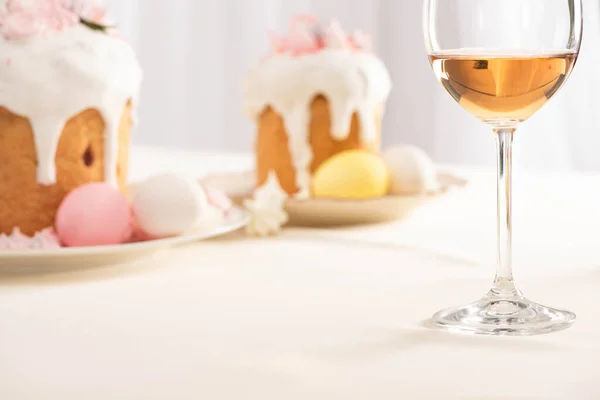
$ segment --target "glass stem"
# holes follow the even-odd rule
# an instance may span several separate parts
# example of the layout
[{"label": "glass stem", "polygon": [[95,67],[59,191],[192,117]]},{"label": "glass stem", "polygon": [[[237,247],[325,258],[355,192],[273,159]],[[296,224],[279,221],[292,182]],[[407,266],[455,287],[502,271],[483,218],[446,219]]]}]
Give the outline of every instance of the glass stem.
[{"label": "glass stem", "polygon": [[512,144],[515,128],[497,128],[493,130],[496,136],[497,150],[497,229],[498,251],[498,262],[496,274],[493,286],[490,295],[506,298],[521,296],[514,283],[512,268]]}]

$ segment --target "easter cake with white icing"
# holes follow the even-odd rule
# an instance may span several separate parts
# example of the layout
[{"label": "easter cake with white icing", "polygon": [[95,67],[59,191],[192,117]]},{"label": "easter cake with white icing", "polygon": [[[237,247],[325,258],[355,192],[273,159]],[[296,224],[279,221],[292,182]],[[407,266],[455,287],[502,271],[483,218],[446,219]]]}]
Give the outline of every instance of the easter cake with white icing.
[{"label": "easter cake with white icing", "polygon": [[324,28],[314,17],[301,16],[292,21],[289,36],[272,35],[272,52],[247,74],[244,87],[245,113],[256,123],[256,170],[258,187],[265,185],[270,177],[276,177],[280,186],[289,197],[302,198],[312,197],[311,188],[313,175],[326,160],[341,152],[360,149],[378,154],[380,150],[381,125],[385,104],[392,87],[389,73],[383,62],[370,51],[369,37],[360,32],[348,36],[335,21]]},{"label": "easter cake with white icing", "polygon": [[11,233],[16,227],[29,236],[53,226],[57,209],[65,196],[77,187],[90,182],[105,182],[124,191],[127,183],[128,156],[130,139],[142,76],[142,72],[132,48],[107,23],[104,9],[75,0],[0,0],[0,233]]}]

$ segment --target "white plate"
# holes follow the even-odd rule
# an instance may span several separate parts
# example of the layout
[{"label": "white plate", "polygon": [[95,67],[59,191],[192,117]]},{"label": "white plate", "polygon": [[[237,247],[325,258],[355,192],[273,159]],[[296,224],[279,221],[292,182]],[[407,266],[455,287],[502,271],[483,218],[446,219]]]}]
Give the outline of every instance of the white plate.
[{"label": "white plate", "polygon": [[247,225],[249,218],[248,213],[236,206],[228,215],[223,223],[215,228],[191,232],[181,236],[136,243],[108,246],[51,249],[45,250],[0,250],[0,268],[8,268],[17,267],[38,269],[47,268],[68,268],[79,267],[84,268],[125,263],[142,258],[150,257],[158,251],[220,236],[240,229]]},{"label": "white plate", "polygon": [[361,200],[323,199],[291,200],[286,203],[286,211],[289,213],[289,225],[319,227],[379,223],[404,218],[418,208],[448,192],[451,188],[464,186],[467,181],[449,174],[439,173],[438,178],[440,185],[440,189],[437,193],[410,196],[404,195],[390,195],[378,198]]},{"label": "white plate", "polygon": [[[443,195],[453,188],[467,185],[465,180],[448,173],[439,173],[438,178],[440,185],[440,190],[435,193],[411,196],[405,195],[390,195],[378,198],[362,200],[324,199],[317,199],[297,200],[291,199],[286,202],[286,210],[289,215],[288,225],[318,227],[349,225],[377,223],[395,220],[405,217],[416,209],[430,201]],[[200,182],[210,184],[223,190],[239,204],[246,198],[251,196],[253,186],[255,182],[253,172],[244,172],[242,173],[226,173],[213,175],[205,178]]]}]

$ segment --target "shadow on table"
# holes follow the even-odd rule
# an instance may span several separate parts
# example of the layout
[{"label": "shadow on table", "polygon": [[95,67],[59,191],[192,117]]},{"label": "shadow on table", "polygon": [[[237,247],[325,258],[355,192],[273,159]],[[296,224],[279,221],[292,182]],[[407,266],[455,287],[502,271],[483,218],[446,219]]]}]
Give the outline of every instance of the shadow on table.
[{"label": "shadow on table", "polygon": [[455,254],[451,254],[441,251],[415,245],[381,241],[371,241],[366,237],[353,237],[335,236],[328,234],[324,234],[302,228],[294,228],[294,232],[293,236],[281,236],[279,240],[292,239],[290,240],[303,239],[317,240],[321,243],[327,242],[342,246],[353,247],[367,247],[375,249],[403,251],[411,251],[417,254],[438,259],[442,262],[464,266],[480,266],[481,263],[467,256]]},{"label": "shadow on table", "polygon": [[445,347],[472,349],[474,348],[531,352],[551,352],[564,350],[565,345],[546,341],[536,340],[530,337],[495,337],[448,333],[444,331],[426,328],[430,325],[424,320],[422,328],[408,329],[395,331],[386,338],[376,340],[343,345],[316,351],[313,355],[322,360],[346,363],[358,362],[362,363],[377,358],[387,356],[400,352],[414,349],[418,347],[435,347],[441,351]]}]

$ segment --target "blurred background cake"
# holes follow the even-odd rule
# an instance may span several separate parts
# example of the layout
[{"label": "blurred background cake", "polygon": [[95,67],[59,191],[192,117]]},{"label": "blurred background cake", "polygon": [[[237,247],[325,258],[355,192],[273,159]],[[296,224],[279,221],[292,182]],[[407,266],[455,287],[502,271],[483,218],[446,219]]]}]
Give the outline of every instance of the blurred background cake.
[{"label": "blurred background cake", "polygon": [[273,170],[283,191],[296,198],[310,198],[312,176],[324,162],[340,152],[358,149],[378,153],[380,148],[381,124],[385,106],[392,85],[387,69],[381,60],[370,51],[369,37],[359,32],[353,35],[347,35],[336,21],[324,27],[312,16],[300,16],[293,21],[288,36],[271,35],[272,49],[270,54],[248,73],[245,83],[245,113],[256,122],[256,170],[258,187],[264,185]]},{"label": "blurred background cake", "polygon": [[83,184],[91,182],[106,182],[124,191],[127,177],[129,144],[142,73],[133,50],[107,23],[104,9],[77,1],[56,0],[18,1],[0,1],[0,233],[10,233],[15,227],[29,235],[52,226],[58,206],[68,193]]}]

